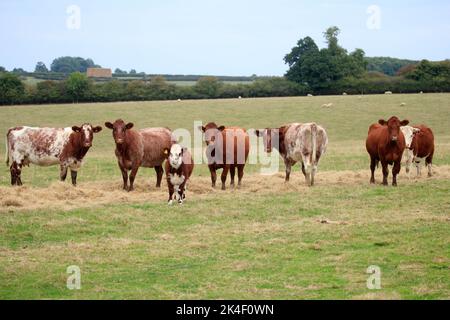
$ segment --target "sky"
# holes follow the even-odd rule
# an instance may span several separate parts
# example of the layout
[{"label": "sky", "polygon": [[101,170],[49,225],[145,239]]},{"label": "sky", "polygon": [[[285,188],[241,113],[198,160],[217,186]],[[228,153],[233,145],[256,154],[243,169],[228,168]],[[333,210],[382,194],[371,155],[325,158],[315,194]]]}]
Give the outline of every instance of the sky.
[{"label": "sky", "polygon": [[330,26],[337,26],[341,29],[340,44],[349,51],[362,47],[367,56],[388,56],[418,60],[422,59],[441,60],[450,58],[450,1],[446,0],[403,0],[391,1],[383,0],[359,1],[341,0],[333,1],[271,0],[147,0],[111,1],[101,0],[78,1],[22,0],[0,0],[0,65],[9,70],[18,66],[32,72],[37,62],[42,61],[49,67],[53,59],[60,56],[79,56],[92,59],[103,67],[118,68],[153,74],[266,75],[283,75],[287,69],[282,59],[301,37],[311,36],[321,48],[325,46],[322,33]]}]

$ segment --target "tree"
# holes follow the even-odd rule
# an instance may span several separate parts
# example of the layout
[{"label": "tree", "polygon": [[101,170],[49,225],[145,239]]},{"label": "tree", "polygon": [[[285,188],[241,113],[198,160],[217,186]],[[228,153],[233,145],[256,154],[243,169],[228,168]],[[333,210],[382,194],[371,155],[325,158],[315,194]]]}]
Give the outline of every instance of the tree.
[{"label": "tree", "polygon": [[0,66],[0,72],[7,72],[7,70],[2,66]]},{"label": "tree", "polygon": [[65,88],[67,95],[71,98],[73,102],[77,102],[81,99],[85,98],[90,91],[91,83],[85,74],[78,72],[76,72],[71,74],[68,78],[65,83]]},{"label": "tree", "polygon": [[51,65],[51,71],[54,72],[66,73],[81,72],[83,73],[86,72],[87,68],[96,67],[101,67],[95,64],[92,59],[84,59],[80,57],[71,57],[67,56],[65,57],[61,57],[54,59]]},{"label": "tree", "polygon": [[114,73],[119,75],[123,75],[127,74],[127,71],[121,70],[120,68],[116,68],[114,72]]},{"label": "tree", "polygon": [[296,46],[284,58],[285,63],[290,67],[285,76],[290,80],[304,85],[308,85],[311,89],[316,90],[327,88],[337,81],[347,77],[360,77],[365,73],[366,67],[365,54],[363,50],[358,49],[350,54],[343,48],[339,46],[338,37],[340,30],[336,27],[330,27],[323,33],[328,46],[327,48],[319,49],[313,39],[307,37],[298,41]]},{"label": "tree", "polygon": [[24,96],[25,91],[25,87],[18,75],[11,73],[0,73],[0,104],[11,104],[20,103]]},{"label": "tree", "polygon": [[21,68],[14,68],[12,71],[12,73],[18,74],[20,74],[18,75],[23,74],[27,72],[23,69]]},{"label": "tree", "polygon": [[134,69],[131,69],[129,73],[129,74],[134,75],[138,74],[136,73],[138,72]]},{"label": "tree", "polygon": [[194,90],[203,98],[214,98],[218,96],[219,91],[221,87],[221,84],[216,77],[201,77],[197,82],[194,87]]},{"label": "tree", "polygon": [[36,64],[35,71],[33,72],[40,73],[48,73],[48,69],[44,63],[40,61]]}]

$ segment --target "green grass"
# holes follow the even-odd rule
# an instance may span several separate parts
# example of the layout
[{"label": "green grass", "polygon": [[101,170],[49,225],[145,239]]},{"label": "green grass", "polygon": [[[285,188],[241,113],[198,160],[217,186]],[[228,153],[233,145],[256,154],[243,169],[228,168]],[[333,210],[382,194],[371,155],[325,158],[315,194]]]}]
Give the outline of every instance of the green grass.
[{"label": "green grass", "polygon": [[[114,158],[111,132],[105,131],[96,136],[86,164],[80,174],[80,192],[87,192],[90,185],[113,186],[101,192],[112,193],[117,200],[101,203],[80,195],[61,195],[60,202],[32,210],[4,204],[11,196],[7,167],[1,167],[0,176],[0,201],[0,298],[7,299],[79,299],[353,299],[450,299],[450,239],[449,228],[450,210],[448,168],[450,164],[450,94],[412,95],[290,98],[190,101],[0,107],[0,133],[15,125],[68,126],[88,121],[98,125],[119,118],[135,122],[136,127],[157,126],[193,129],[193,120],[214,121],[220,124],[257,128],[276,126],[289,122],[317,121],[327,128],[330,138],[329,150],[320,166],[318,186],[311,189],[294,186],[300,182],[298,168],[291,186],[284,186],[281,178],[258,177],[259,166],[247,166],[243,191],[210,191],[206,166],[196,166],[191,194],[183,207],[168,207],[165,202],[165,190],[145,192],[149,176],[154,184],[154,173],[140,172],[137,181],[140,191],[124,200],[119,197],[128,195],[118,190],[121,178]],[[426,123],[434,129],[437,143],[436,164],[439,173],[436,178],[408,181],[402,175],[399,188],[368,186],[368,158],[363,147],[369,124],[395,114],[416,123]],[[29,186],[14,192],[20,199],[43,190],[54,191],[59,169],[30,167],[24,169],[24,183]],[[77,264],[81,269],[83,289],[72,291],[66,288],[66,267]],[[366,288],[366,268],[377,264],[382,270],[382,290],[371,291]],[[339,184],[336,174],[353,175]],[[81,205],[64,207],[64,201],[70,203],[74,198]],[[322,104],[331,102],[333,108],[321,108]],[[71,191],[70,185],[60,190]]]}]

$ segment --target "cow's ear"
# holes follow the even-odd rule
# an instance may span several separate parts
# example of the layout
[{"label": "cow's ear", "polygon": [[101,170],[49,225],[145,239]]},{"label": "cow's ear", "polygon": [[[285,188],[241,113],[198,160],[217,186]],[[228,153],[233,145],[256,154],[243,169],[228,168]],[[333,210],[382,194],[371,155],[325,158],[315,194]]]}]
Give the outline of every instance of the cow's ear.
[{"label": "cow's ear", "polygon": [[207,131],[205,130],[207,129],[203,126],[199,126],[198,129],[203,132]]},{"label": "cow's ear", "polygon": [[221,126],[217,128],[219,131],[224,131],[225,130],[225,126]]},{"label": "cow's ear", "polygon": [[101,126],[97,126],[93,128],[93,132],[96,133],[101,132],[102,131],[102,127]]},{"label": "cow's ear", "polygon": [[105,126],[110,129],[113,129],[113,124],[110,122],[105,122]]},{"label": "cow's ear", "polygon": [[128,130],[134,127],[134,124],[133,123],[129,123],[126,125],[126,129]]},{"label": "cow's ear", "polygon": [[385,120],[381,119],[378,121],[379,124],[383,126],[387,125],[387,122]]},{"label": "cow's ear", "polygon": [[401,125],[402,126],[407,126],[409,124],[409,120],[404,120],[400,123]]},{"label": "cow's ear", "polygon": [[72,129],[74,132],[81,132],[81,128],[77,126],[73,126]]},{"label": "cow's ear", "polygon": [[170,150],[167,148],[165,148],[163,152],[165,157],[167,158],[169,155]]}]

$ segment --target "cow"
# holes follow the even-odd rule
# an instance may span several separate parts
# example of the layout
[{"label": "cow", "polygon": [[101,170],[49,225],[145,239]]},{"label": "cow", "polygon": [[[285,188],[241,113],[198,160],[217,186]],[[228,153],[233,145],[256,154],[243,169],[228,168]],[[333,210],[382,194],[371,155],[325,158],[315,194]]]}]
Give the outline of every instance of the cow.
[{"label": "cow", "polygon": [[[134,188],[134,183],[137,172],[140,167],[151,168],[155,169],[157,176],[156,188],[160,188],[163,175],[163,163],[166,158],[164,152],[165,148],[170,148],[173,142],[172,133],[170,129],[166,128],[149,128],[137,130],[133,129],[134,123],[125,123],[122,119],[118,119],[114,123],[106,122],[105,126],[112,130],[113,137],[116,145],[115,154],[117,158],[119,167],[121,171],[123,180],[123,189],[131,192]],[[128,171],[132,171],[131,172],[128,179]]]},{"label": "cow", "polygon": [[185,197],[187,183],[192,174],[194,167],[193,159],[191,153],[185,148],[178,144],[173,144],[170,149],[166,148],[163,153],[168,157],[165,164],[165,170],[169,193],[168,205],[173,205],[173,198],[178,201],[179,204],[183,204]]},{"label": "cow", "polygon": [[406,162],[406,170],[409,174],[411,163],[414,162],[417,169],[417,176],[421,176],[421,165],[422,159],[425,159],[425,163],[428,168],[428,176],[431,177],[432,175],[432,163],[435,149],[434,136],[433,131],[425,125],[413,126],[415,127],[408,126],[400,127],[405,137],[406,143],[407,153],[405,158]]},{"label": "cow", "polygon": [[406,146],[405,139],[400,127],[408,125],[410,121],[406,120],[400,121],[398,117],[393,116],[387,121],[383,120],[379,120],[378,124],[374,124],[370,126],[366,143],[366,147],[371,159],[370,170],[371,168],[371,176],[370,183],[374,185],[375,181],[374,173],[377,166],[381,161],[383,173],[383,185],[388,186],[388,165],[393,165],[392,174],[393,172],[393,180],[392,185],[397,187],[397,176],[401,169],[401,164],[402,156]]},{"label": "cow", "polygon": [[94,127],[90,124],[86,123],[80,127],[76,126],[64,128],[43,128],[22,126],[9,129],[6,138],[6,165],[10,165],[11,181],[11,185],[22,186],[21,176],[22,168],[31,164],[42,166],[60,165],[60,180],[65,181],[70,167],[72,183],[75,187],[77,183],[77,175],[78,171],[82,165],[84,158],[92,145],[94,134],[101,131],[102,127],[98,126]]},{"label": "cow", "polygon": [[[274,129],[270,129],[256,130],[257,137],[262,135],[266,152],[271,153],[275,147],[279,152],[285,163],[286,173],[285,182],[289,182],[292,167],[299,161],[302,165],[302,171],[305,177],[307,186],[314,186],[315,182],[315,177],[321,157],[325,154],[328,143],[328,137],[325,129],[315,123],[309,123],[303,124],[297,123],[293,123]],[[272,143],[272,139],[278,139],[277,143]]]},{"label": "cow", "polygon": [[205,126],[198,127],[204,134],[204,139],[207,146],[206,152],[208,161],[208,166],[211,176],[212,186],[214,189],[216,185],[217,175],[216,170],[223,169],[221,176],[222,190],[226,190],[226,180],[229,171],[231,178],[231,187],[235,187],[235,174],[237,168],[238,174],[238,188],[242,187],[242,179],[244,175],[244,170],[250,149],[249,136],[245,129],[237,127],[233,127],[217,126],[213,121]]},{"label": "cow", "polygon": [[409,176],[410,170],[410,168],[414,158],[413,148],[412,145],[413,139],[416,134],[420,132],[420,129],[418,129],[408,125],[409,126],[402,126],[401,129],[405,139],[405,150],[403,155],[402,162],[403,163],[405,164],[406,172]]}]

